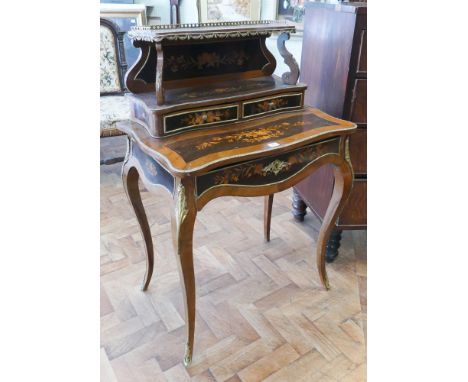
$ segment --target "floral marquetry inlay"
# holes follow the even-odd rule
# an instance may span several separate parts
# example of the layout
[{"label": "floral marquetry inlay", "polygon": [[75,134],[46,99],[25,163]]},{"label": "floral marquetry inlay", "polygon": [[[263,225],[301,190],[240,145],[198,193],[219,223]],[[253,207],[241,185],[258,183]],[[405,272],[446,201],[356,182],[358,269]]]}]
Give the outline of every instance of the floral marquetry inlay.
[{"label": "floral marquetry inlay", "polygon": [[247,54],[243,51],[232,51],[221,55],[216,52],[204,52],[199,54],[195,57],[187,55],[170,56],[165,59],[164,67],[169,69],[172,72],[184,71],[193,69],[202,70],[209,68],[218,68],[224,65],[233,65],[242,66],[248,59]]},{"label": "floral marquetry inlay", "polygon": [[287,131],[290,128],[298,126],[302,126],[306,123],[303,121],[298,121],[293,123],[285,122],[269,127],[253,129],[220,137],[213,137],[211,141],[203,142],[195,147],[199,150],[202,150],[218,144],[226,142],[230,143],[238,141],[252,143],[261,142],[273,138],[277,138],[283,136]]},{"label": "floral marquetry inlay", "polygon": [[201,125],[205,123],[211,123],[233,118],[234,116],[230,108],[223,110],[217,110],[204,112],[192,113],[187,115],[182,121],[186,125]]},{"label": "floral marquetry inlay", "polygon": [[303,169],[326,153],[339,153],[339,139],[334,139],[323,143],[311,145],[305,148],[297,149],[290,153],[248,162],[213,171],[197,179],[197,189],[198,195],[213,187],[244,185],[261,185],[277,183],[285,180],[296,174],[300,173]]},{"label": "floral marquetry inlay", "polygon": [[147,159],[145,164],[148,171],[152,176],[156,176],[158,174],[157,171],[155,164],[150,161],[151,160]]},{"label": "floral marquetry inlay", "polygon": [[246,179],[257,176],[262,177],[266,177],[271,174],[277,175],[282,172],[289,170],[291,164],[298,162],[292,158],[292,163],[280,160],[275,160],[267,165],[260,163],[254,163],[229,169],[217,174],[214,179],[214,185],[230,184],[234,184]]},{"label": "floral marquetry inlay", "polygon": [[286,100],[282,98],[275,98],[277,99],[268,100],[261,102],[257,103],[255,112],[257,113],[261,112],[265,112],[277,109],[278,108],[285,106],[288,104],[287,100]]}]

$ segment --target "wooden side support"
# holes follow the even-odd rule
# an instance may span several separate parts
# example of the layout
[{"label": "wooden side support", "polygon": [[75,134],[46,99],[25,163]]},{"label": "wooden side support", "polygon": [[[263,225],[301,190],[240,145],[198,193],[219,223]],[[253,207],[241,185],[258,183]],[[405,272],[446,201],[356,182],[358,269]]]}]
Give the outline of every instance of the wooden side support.
[{"label": "wooden side support", "polygon": [[278,50],[283,58],[286,65],[290,68],[290,72],[286,72],[282,74],[283,83],[290,85],[295,85],[298,80],[300,72],[297,62],[291,53],[286,49],[285,45],[285,41],[290,39],[290,32],[283,32],[278,36],[277,43]]},{"label": "wooden side support", "polygon": [[163,66],[164,58],[163,51],[161,43],[156,43],[155,45],[157,54],[156,75],[156,79],[155,86],[157,105],[163,105],[165,101],[164,93],[164,89],[162,84],[163,80]]}]

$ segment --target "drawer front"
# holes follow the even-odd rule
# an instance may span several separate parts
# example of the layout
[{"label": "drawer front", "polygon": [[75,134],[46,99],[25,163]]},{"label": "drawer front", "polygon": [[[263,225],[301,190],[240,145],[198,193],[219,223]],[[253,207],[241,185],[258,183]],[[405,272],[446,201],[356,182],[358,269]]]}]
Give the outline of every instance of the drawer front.
[{"label": "drawer front", "polygon": [[353,94],[350,109],[350,115],[349,119],[353,122],[359,124],[363,124],[367,123],[367,79],[356,79],[354,85]]},{"label": "drawer front", "polygon": [[358,128],[355,133],[351,134],[350,139],[350,153],[351,161],[353,168],[355,174],[367,174],[367,129]]},{"label": "drawer front", "polygon": [[208,108],[196,109],[179,113],[174,113],[164,116],[164,133],[171,133],[190,128],[201,127],[230,122],[238,120],[238,104],[230,104],[232,105],[219,106]]},{"label": "drawer front", "polygon": [[300,148],[288,153],[246,162],[238,165],[229,166],[214,170],[197,178],[197,195],[200,196],[205,192],[215,187],[232,186],[253,186],[268,185],[281,182],[299,173],[306,167],[320,157],[329,153],[339,153],[339,139],[335,138],[327,141]]},{"label": "drawer front", "polygon": [[248,118],[268,114],[270,114],[284,110],[297,109],[302,107],[302,93],[294,93],[292,94],[286,94],[265,98],[248,101],[244,102],[242,108],[243,114],[243,118]]}]

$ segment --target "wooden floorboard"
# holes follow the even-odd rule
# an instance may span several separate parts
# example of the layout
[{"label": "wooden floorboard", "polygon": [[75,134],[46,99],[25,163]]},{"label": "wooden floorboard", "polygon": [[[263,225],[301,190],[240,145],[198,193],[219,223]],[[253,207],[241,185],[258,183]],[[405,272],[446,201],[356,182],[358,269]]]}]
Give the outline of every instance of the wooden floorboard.
[{"label": "wooden floorboard", "polygon": [[149,290],[145,293],[140,288],[145,269],[142,240],[137,223],[126,197],[120,179],[121,163],[101,167],[101,382],[152,381],[366,381],[366,231],[344,231],[339,256],[335,262],[327,265],[331,286],[328,292],[321,289],[314,258],[315,242],[320,224],[309,212],[303,223],[294,222],[290,209],[292,192],[289,190],[275,195],[270,243],[263,242],[263,198],[222,198],[212,201],[198,214],[194,237],[194,256],[197,287],[197,316],[193,363],[187,370],[182,364],[185,329],[182,295],[170,234],[170,196],[163,190],[153,194],[143,191],[142,198],[147,210],[155,247],[155,270]]}]

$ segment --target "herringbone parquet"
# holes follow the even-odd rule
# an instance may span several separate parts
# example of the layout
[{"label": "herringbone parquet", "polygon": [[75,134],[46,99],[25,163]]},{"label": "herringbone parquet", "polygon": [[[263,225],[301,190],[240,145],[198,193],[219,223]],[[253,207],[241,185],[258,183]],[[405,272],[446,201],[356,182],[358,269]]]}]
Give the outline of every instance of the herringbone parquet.
[{"label": "herringbone parquet", "polygon": [[339,258],[328,269],[332,289],[326,293],[320,286],[313,253],[319,222],[309,212],[304,223],[295,223],[290,212],[291,190],[275,195],[270,243],[264,243],[262,230],[263,198],[220,198],[210,203],[198,214],[194,237],[194,253],[197,287],[197,314],[193,364],[186,370],[181,363],[184,352],[184,316],[181,289],[171,241],[170,218],[170,196],[162,190],[156,194],[142,193],[155,242],[155,272],[148,293],[141,292],[140,286],[145,270],[141,235],[121,184],[119,164],[101,167],[101,381],[231,381],[364,381],[366,377],[366,271],[366,232],[344,232]]}]

